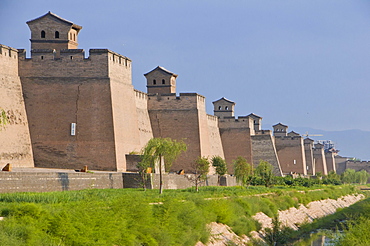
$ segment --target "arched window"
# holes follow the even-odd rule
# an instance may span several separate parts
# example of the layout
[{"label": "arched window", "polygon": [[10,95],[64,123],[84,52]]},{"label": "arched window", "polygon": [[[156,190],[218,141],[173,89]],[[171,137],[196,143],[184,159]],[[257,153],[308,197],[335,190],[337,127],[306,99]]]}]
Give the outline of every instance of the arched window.
[{"label": "arched window", "polygon": [[41,38],[45,38],[45,31],[43,29],[41,32]]},{"label": "arched window", "polygon": [[72,40],[72,33],[70,33],[70,40]]},{"label": "arched window", "polygon": [[220,106],[217,108],[220,110],[223,108]]},{"label": "arched window", "polygon": [[227,107],[226,105],[225,110],[229,110],[228,105]]},{"label": "arched window", "polygon": [[59,38],[59,31],[55,31],[55,38]]},{"label": "arched window", "polygon": [[162,84],[165,84],[165,80],[163,78],[162,80]]},{"label": "arched window", "polygon": [[156,84],[156,80],[154,78],[153,83],[155,86]]},{"label": "arched window", "polygon": [[73,34],[74,40],[75,42],[76,40],[76,34]]}]

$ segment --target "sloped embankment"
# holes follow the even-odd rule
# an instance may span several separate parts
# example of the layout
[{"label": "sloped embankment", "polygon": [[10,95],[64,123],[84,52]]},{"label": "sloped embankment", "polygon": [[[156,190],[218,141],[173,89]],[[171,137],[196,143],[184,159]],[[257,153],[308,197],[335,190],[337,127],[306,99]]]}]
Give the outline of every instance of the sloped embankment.
[{"label": "sloped embankment", "polygon": [[[320,218],[335,213],[338,208],[343,208],[348,207],[364,198],[364,194],[357,194],[355,195],[348,195],[340,197],[336,200],[332,199],[326,199],[318,201],[314,201],[309,203],[305,206],[301,204],[298,208],[293,207],[283,211],[278,212],[280,223],[284,226],[289,227],[295,230],[298,230],[298,226],[304,223],[310,223],[315,219]],[[211,231],[211,237],[206,246],[218,246],[225,245],[225,243],[232,242],[238,245],[243,245],[251,240],[245,235],[241,237],[236,235],[229,226],[214,222],[208,225]],[[259,212],[252,217],[261,224],[262,229],[258,232],[251,232],[252,237],[256,238],[260,238],[263,233],[265,228],[272,228],[272,218],[261,212]],[[198,246],[204,246],[200,242],[195,245]]]}]

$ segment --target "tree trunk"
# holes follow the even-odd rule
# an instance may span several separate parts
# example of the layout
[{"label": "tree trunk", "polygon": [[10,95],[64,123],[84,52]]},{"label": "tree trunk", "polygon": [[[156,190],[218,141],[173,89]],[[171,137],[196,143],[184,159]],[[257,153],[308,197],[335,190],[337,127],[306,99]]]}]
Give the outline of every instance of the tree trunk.
[{"label": "tree trunk", "polygon": [[160,175],[159,194],[162,194],[163,192],[163,181],[162,166],[162,157],[160,154],[159,159],[160,157],[159,162],[159,173]]}]

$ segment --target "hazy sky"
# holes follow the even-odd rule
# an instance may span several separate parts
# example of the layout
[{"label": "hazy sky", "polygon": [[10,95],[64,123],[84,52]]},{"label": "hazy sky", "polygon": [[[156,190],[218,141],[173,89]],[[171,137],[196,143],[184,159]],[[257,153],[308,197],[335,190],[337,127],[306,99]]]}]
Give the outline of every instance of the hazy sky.
[{"label": "hazy sky", "polygon": [[237,103],[235,114],[243,116],[252,112],[263,117],[263,128],[268,129],[275,123],[281,122],[289,126],[303,126],[326,130],[336,130],[355,129],[370,131],[370,0],[364,0],[230,0],[128,0],[102,1],[86,0],[82,1],[70,0],[0,0],[0,43],[17,48],[25,48],[30,51],[30,32],[25,22],[40,16],[50,11],[83,27],[79,35],[79,47],[85,49],[86,53],[91,48],[107,48],[133,59],[133,83],[135,88],[146,92],[146,82],[143,74],[159,65],[179,75],[177,81],[177,92],[196,92],[207,97],[207,113],[213,113],[212,101],[225,97]]}]

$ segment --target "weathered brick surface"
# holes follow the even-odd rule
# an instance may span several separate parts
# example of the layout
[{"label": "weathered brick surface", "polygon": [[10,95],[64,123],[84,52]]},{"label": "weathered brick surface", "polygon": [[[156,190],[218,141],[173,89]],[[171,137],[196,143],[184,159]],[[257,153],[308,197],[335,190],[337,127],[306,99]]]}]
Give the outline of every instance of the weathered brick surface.
[{"label": "weathered brick surface", "polygon": [[153,133],[151,124],[147,105],[148,103],[148,97],[146,93],[136,90],[135,91],[135,96],[136,108],[138,124],[138,128],[140,140],[140,146],[143,147],[152,137],[153,139]]},{"label": "weathered brick surface", "polygon": [[287,173],[294,172],[302,174],[307,174],[306,166],[306,162],[304,150],[303,138],[299,136],[275,136],[275,144],[278,156],[283,173]]},{"label": "weathered brick surface", "polygon": [[304,147],[306,162],[307,170],[307,174],[310,175],[314,175],[316,172],[314,163],[313,150],[313,143],[314,141],[310,139],[305,139],[304,142]]},{"label": "weathered brick surface", "polygon": [[336,171],[335,158],[334,153],[330,152],[325,152],[325,156],[327,168],[327,172],[329,173],[331,171],[337,172]]},{"label": "weathered brick surface", "polygon": [[219,124],[220,134],[224,151],[225,159],[228,165],[228,174],[234,174],[233,162],[239,156],[243,157],[250,163],[252,163],[252,151],[251,134],[250,129],[251,123],[249,118],[240,118],[229,117],[225,118],[219,118]]},{"label": "weathered brick surface", "polygon": [[61,172],[56,173],[52,172],[39,172],[41,173],[33,172],[0,172],[0,193],[19,192],[42,192],[59,191],[72,190],[95,189],[114,189],[123,188],[123,178],[122,173],[83,173]]},{"label": "weathered brick surface", "polygon": [[28,120],[26,114],[21,83],[18,74],[18,57],[17,50],[8,46],[0,45],[0,109],[3,109],[6,113],[8,121],[4,129],[0,129],[0,169],[8,163],[15,167],[30,167],[34,166],[31,144],[30,135],[28,127]]},{"label": "weathered brick surface", "polygon": [[326,162],[324,150],[322,147],[318,147],[317,143],[313,151],[313,154],[315,162],[315,169],[316,173],[321,172],[321,174],[326,175],[328,174]]},{"label": "weathered brick surface", "polygon": [[[220,140],[217,140],[218,135],[214,128],[216,122],[211,122],[205,111],[205,98],[195,93],[181,93],[179,97],[174,94],[155,96],[149,96],[148,103],[148,109],[154,137],[167,137],[178,140],[182,140],[187,144],[188,148],[186,152],[181,154],[174,163],[171,170],[176,171],[183,169],[188,173],[193,171],[191,165],[199,156],[208,157],[212,157],[212,155],[218,155],[223,156],[220,146]],[[220,152],[216,153],[217,148]],[[216,139],[216,141],[210,142]]]},{"label": "weathered brick surface", "polygon": [[275,146],[273,138],[270,131],[262,130],[260,131],[256,131],[256,135],[255,135],[251,137],[252,141],[253,160],[253,164],[255,167],[259,164],[261,160],[266,161],[271,164],[274,168],[273,173],[278,176],[282,176],[282,171],[281,169],[279,160]]}]

